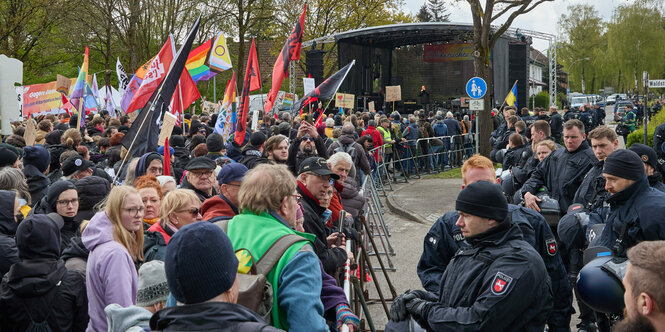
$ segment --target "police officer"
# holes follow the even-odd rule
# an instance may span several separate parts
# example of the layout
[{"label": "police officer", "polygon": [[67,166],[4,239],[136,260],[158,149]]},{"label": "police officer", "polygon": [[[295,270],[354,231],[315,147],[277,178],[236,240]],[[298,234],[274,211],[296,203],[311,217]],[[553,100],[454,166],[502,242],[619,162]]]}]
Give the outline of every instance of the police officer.
[{"label": "police officer", "polygon": [[606,190],[612,195],[606,200],[610,207],[602,207],[593,211],[590,215],[589,227],[595,224],[605,224],[602,233],[589,245],[602,246],[609,248],[616,257],[626,257],[627,249],[642,241],[665,240],[665,224],[661,221],[665,213],[665,193],[655,190],[649,186],[643,164],[639,156],[635,152],[628,150],[617,150],[608,156],[603,167],[603,175],[606,179]]},{"label": "police officer", "polygon": [[582,182],[577,190],[573,199],[573,203],[579,203],[586,209],[590,211],[602,205],[603,202],[609,195],[605,189],[605,179],[602,175],[603,164],[607,156],[608,156],[618,148],[618,139],[615,131],[605,126],[600,126],[589,133],[588,138],[590,139],[593,152],[597,160],[586,174]]},{"label": "police officer", "polygon": [[538,166],[531,176],[522,187],[523,196],[526,207],[541,211],[537,203],[541,200],[534,195],[543,185],[547,188],[551,197],[559,201],[561,215],[565,214],[574,197],[575,191],[581,183],[585,175],[596,159],[586,140],[584,124],[575,118],[564,123],[563,133],[565,149],[558,149],[542,162]]},{"label": "police officer", "polygon": [[659,170],[659,166],[656,153],[652,147],[643,144],[635,143],[630,146],[629,150],[636,152],[643,162],[648,181],[650,186],[660,191],[665,192],[665,184],[663,184],[663,176]]},{"label": "police officer", "polygon": [[[517,224],[522,232],[523,239],[531,245],[540,255],[544,262],[552,283],[554,309],[547,322],[551,331],[568,331],[572,312],[572,297],[571,288],[568,282],[565,268],[561,259],[553,233],[541,215],[530,209],[508,204],[508,212],[513,223]],[[456,225],[459,215],[457,211],[450,211],[436,221],[424,239],[423,252],[417,268],[417,272],[423,286],[429,292],[438,293],[443,274],[457,250],[469,247],[460,227]],[[477,155],[467,159],[462,168],[462,178],[465,186],[478,181],[484,181],[495,182],[493,163],[485,157]]]},{"label": "police officer", "polygon": [[561,142],[563,127],[563,120],[562,116],[558,112],[556,106],[550,106],[549,111],[550,109],[550,115],[549,122],[551,129],[551,136],[555,139],[555,143],[560,144]]},{"label": "police officer", "polygon": [[653,146],[657,153],[660,158],[665,158],[665,152],[662,148],[662,146],[665,141],[665,123],[660,123],[656,128],[654,132],[653,139]]},{"label": "police officer", "polygon": [[460,193],[456,201],[456,209],[460,215],[456,224],[470,246],[459,250],[443,274],[438,296],[426,291],[408,291],[395,299],[391,308],[391,321],[386,327],[386,331],[404,331],[409,315],[422,327],[430,331],[467,331],[543,330],[552,308],[552,290],[544,263],[536,251],[524,241],[519,226],[512,222],[508,212],[508,205],[499,185],[486,181],[480,181],[467,185]]},{"label": "police officer", "polygon": [[579,117],[580,121],[582,121],[585,127],[586,132],[587,136],[596,126],[596,119],[595,112],[589,107],[591,106],[587,104],[586,106],[580,106],[580,112]]}]

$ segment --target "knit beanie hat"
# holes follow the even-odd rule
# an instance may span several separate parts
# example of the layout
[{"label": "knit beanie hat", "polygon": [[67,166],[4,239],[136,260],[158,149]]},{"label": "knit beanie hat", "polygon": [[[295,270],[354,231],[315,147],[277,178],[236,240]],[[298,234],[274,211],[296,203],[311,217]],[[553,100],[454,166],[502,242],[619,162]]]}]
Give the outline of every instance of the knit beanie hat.
[{"label": "knit beanie hat", "polygon": [[634,151],[621,149],[613,152],[606,158],[603,168],[603,172],[612,175],[622,178],[636,181],[641,179],[646,176],[642,160]]},{"label": "knit beanie hat", "polygon": [[213,133],[207,137],[206,140],[206,145],[208,152],[219,152],[224,149],[224,144],[222,136],[217,133]]},{"label": "knit beanie hat", "polygon": [[250,140],[250,144],[255,147],[259,147],[264,144],[267,139],[266,135],[262,132],[256,132],[252,134]]},{"label": "knit beanie hat", "polygon": [[54,220],[43,214],[35,214],[28,217],[19,224],[16,233],[16,241],[20,260],[31,259],[40,259],[44,258],[51,259],[58,259],[60,256],[60,231],[58,226]]},{"label": "knit beanie hat", "polygon": [[172,135],[169,140],[169,145],[172,147],[184,147],[186,141],[184,137],[180,135]]},{"label": "knit beanie hat", "polygon": [[138,272],[138,287],[136,295],[136,306],[145,307],[161,302],[166,302],[170,291],[169,290],[165,270],[165,263],[159,260],[152,260],[142,265]]},{"label": "knit beanie hat", "polygon": [[235,255],[233,247],[227,235],[216,225],[206,222],[196,222],[183,227],[175,233],[167,246],[165,259],[167,282],[172,294],[177,301],[186,304],[192,304],[204,302],[229,290],[235,281],[238,265],[238,261]]},{"label": "knit beanie hat", "polygon": [[45,135],[45,140],[46,144],[51,145],[56,145],[61,143],[61,137],[63,133],[63,131],[55,129],[54,130]]},{"label": "knit beanie hat", "polygon": [[42,173],[47,169],[50,163],[50,155],[48,151],[43,146],[39,145],[33,146],[26,146],[23,150],[23,165],[31,165],[37,168]]},{"label": "knit beanie hat", "polygon": [[8,148],[0,147],[0,167],[11,166],[17,161],[18,157],[18,155]]},{"label": "knit beanie hat", "polygon": [[500,222],[504,221],[508,213],[508,204],[505,196],[502,191],[501,186],[487,181],[478,181],[466,186],[459,194],[456,201],[456,210],[461,211],[476,216],[491,219]]},{"label": "knit beanie hat", "polygon": [[629,150],[635,152],[641,159],[645,164],[652,166],[655,171],[659,171],[660,168],[658,162],[658,157],[654,149],[649,146],[639,143],[635,143],[630,146]]},{"label": "knit beanie hat", "polygon": [[57,202],[59,195],[65,191],[70,189],[77,190],[76,186],[70,181],[60,180],[48,186],[47,196],[46,196],[48,204],[54,210],[52,211],[57,211]]}]

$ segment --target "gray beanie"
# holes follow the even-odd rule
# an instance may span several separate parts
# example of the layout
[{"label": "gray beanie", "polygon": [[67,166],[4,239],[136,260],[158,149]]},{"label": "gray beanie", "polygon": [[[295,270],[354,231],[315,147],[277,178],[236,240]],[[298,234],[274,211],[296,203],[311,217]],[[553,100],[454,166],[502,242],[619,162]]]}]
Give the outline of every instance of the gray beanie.
[{"label": "gray beanie", "polygon": [[167,302],[169,291],[165,270],[165,263],[158,260],[154,260],[146,263],[141,266],[138,272],[138,287],[136,297],[136,306],[145,307],[161,302]]}]

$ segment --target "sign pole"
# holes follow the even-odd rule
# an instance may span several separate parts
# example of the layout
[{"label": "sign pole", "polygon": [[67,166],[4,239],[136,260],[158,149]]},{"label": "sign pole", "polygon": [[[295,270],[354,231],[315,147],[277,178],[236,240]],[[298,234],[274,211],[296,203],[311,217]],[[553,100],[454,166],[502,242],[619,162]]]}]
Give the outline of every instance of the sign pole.
[{"label": "sign pole", "polygon": [[644,135],[643,140],[643,144],[647,145],[648,127],[647,129],[648,121],[648,111],[649,113],[648,105],[648,101],[649,79],[649,75],[647,71],[643,71],[643,76],[644,92],[643,119]]}]

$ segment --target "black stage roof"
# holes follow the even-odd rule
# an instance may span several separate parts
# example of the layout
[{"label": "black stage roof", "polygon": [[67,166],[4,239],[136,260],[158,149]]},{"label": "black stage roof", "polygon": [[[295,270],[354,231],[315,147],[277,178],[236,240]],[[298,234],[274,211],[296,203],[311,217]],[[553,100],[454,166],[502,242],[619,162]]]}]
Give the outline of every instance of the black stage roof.
[{"label": "black stage roof", "polygon": [[438,42],[456,41],[458,42],[471,41],[473,38],[473,25],[468,23],[434,22],[424,22],[420,23],[409,23],[378,26],[352,30],[314,39],[303,43],[303,47],[311,46],[314,43],[320,43],[343,42],[364,45],[381,48],[394,48],[406,45],[422,44]]}]

